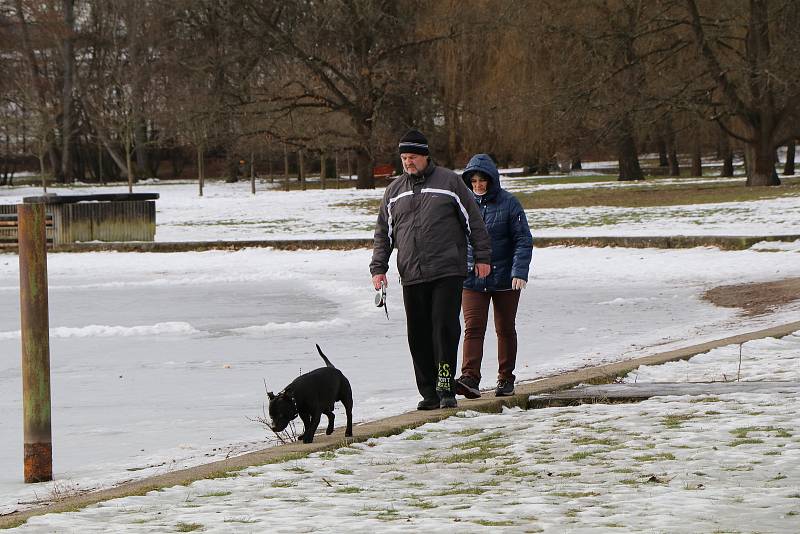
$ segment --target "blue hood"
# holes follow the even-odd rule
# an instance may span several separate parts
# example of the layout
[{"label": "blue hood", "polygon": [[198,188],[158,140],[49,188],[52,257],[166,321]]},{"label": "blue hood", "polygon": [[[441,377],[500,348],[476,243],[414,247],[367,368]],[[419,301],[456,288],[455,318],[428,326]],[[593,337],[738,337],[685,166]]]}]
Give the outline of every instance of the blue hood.
[{"label": "blue hood", "polygon": [[474,173],[479,171],[489,177],[490,181],[486,195],[487,200],[493,198],[501,188],[499,173],[491,157],[486,154],[476,154],[470,160],[462,175],[462,179],[471,190],[471,178]]}]

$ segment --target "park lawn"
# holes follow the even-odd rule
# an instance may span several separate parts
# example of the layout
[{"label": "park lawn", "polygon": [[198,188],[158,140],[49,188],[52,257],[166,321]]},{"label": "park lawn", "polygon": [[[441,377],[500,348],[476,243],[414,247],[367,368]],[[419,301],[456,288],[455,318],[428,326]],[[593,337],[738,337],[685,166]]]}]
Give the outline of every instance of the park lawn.
[{"label": "park lawn", "polygon": [[776,187],[748,187],[742,182],[733,182],[727,181],[716,184],[712,183],[660,184],[656,181],[643,181],[634,186],[610,188],[561,189],[515,193],[525,209],[545,209],[593,206],[640,207],[668,206],[751,201],[790,196],[800,196],[800,178],[783,178],[783,185]]},{"label": "park lawn", "polygon": [[[658,178],[628,184],[624,187],[571,188],[542,190],[529,192],[514,192],[524,209],[547,209],[598,206],[627,207],[647,207],[742,202],[791,196],[800,197],[800,178],[795,177],[789,178],[782,177],[782,185],[775,187],[747,187],[743,182],[722,181],[718,184],[706,182],[702,183],[660,183]],[[381,199],[373,198],[339,203],[335,205],[376,214]],[[580,176],[576,182],[618,182],[615,178],[606,179],[601,176]],[[548,184],[557,183],[552,179],[535,179],[535,181]]]}]

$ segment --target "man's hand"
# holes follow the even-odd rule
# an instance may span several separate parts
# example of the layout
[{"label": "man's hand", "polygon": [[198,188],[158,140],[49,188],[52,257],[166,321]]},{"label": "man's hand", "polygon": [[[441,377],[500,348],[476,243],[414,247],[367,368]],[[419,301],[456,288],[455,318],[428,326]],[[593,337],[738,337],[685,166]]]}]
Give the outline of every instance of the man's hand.
[{"label": "man's hand", "polygon": [[478,278],[486,278],[490,274],[491,270],[491,264],[475,263],[475,273]]},{"label": "man's hand", "polygon": [[521,290],[526,288],[527,283],[524,279],[516,278],[512,278],[511,288],[514,290]]},{"label": "man's hand", "polygon": [[372,277],[373,285],[375,290],[379,290],[381,287],[382,282],[384,286],[388,286],[388,282],[385,274],[377,274]]}]

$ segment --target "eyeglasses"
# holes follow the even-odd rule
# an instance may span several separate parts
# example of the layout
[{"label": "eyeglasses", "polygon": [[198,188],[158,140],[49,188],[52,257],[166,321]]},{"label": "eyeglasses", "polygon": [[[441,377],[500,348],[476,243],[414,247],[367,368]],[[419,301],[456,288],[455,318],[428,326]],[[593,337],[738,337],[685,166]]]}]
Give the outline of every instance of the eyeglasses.
[{"label": "eyeglasses", "polygon": [[380,289],[378,289],[375,298],[375,303],[376,307],[383,307],[386,314],[387,320],[389,320],[388,309],[386,302],[386,295],[387,297],[386,288],[386,284],[382,280]]}]

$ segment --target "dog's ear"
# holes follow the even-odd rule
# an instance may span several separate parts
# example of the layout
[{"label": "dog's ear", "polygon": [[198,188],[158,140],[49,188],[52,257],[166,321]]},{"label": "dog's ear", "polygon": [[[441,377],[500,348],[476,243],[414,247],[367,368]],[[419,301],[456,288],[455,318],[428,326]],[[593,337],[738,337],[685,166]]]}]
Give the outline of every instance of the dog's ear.
[{"label": "dog's ear", "polygon": [[275,395],[271,391],[267,391],[267,395],[270,401],[275,399]]}]

